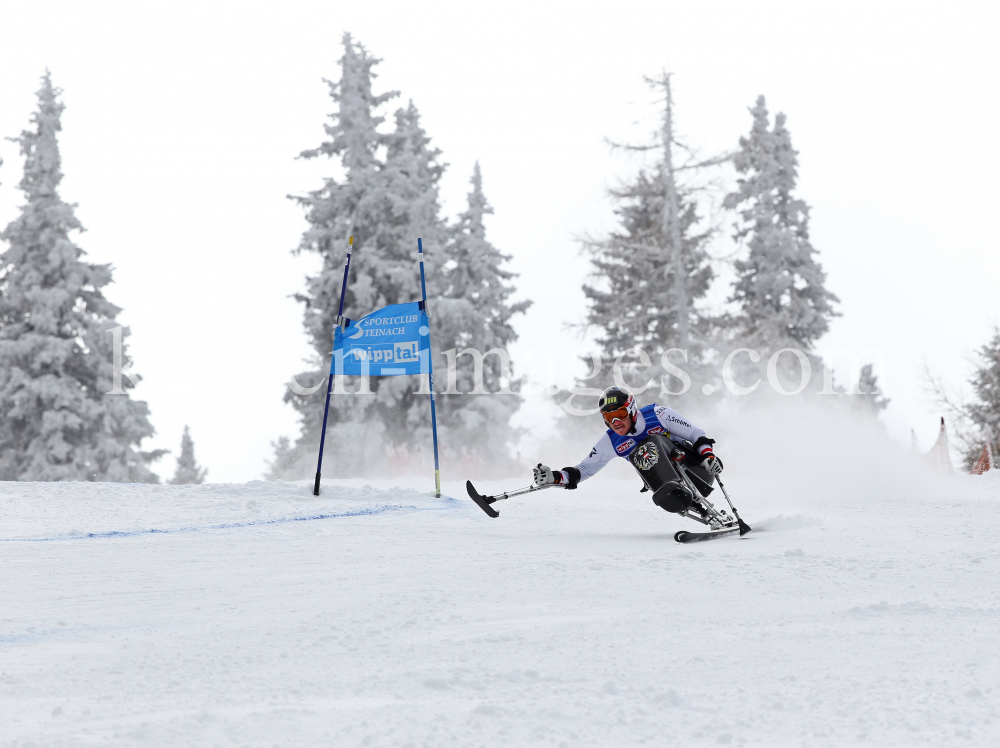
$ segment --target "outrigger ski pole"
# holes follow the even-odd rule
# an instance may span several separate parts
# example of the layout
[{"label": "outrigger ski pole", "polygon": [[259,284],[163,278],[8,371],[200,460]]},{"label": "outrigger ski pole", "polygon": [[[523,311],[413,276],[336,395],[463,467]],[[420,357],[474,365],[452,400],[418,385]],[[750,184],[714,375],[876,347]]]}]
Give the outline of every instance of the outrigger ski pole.
[{"label": "outrigger ski pole", "polygon": [[523,488],[505,492],[494,496],[483,496],[477,492],[472,483],[467,480],[466,488],[471,499],[490,517],[495,518],[500,514],[490,506],[494,502],[507,499],[514,496],[521,495],[542,490],[549,488],[555,487],[560,484],[548,484],[540,486],[530,486]]},{"label": "outrigger ski pole", "polygon": [[[752,528],[741,519],[730,498],[727,493],[721,480],[718,475],[714,475],[715,479],[728,503],[738,524],[740,537],[752,531]],[[688,440],[682,440],[682,445],[692,452],[695,446]],[[681,531],[678,535],[682,534],[686,531]],[[694,486],[689,485],[689,489]],[[681,471],[683,474],[683,465]],[[688,483],[690,484],[689,478]]]},{"label": "outrigger ski pole", "polygon": [[723,493],[738,523],[740,535],[741,537],[753,529],[741,519],[737,511],[733,505],[721,481],[718,476],[715,476],[716,481]]}]

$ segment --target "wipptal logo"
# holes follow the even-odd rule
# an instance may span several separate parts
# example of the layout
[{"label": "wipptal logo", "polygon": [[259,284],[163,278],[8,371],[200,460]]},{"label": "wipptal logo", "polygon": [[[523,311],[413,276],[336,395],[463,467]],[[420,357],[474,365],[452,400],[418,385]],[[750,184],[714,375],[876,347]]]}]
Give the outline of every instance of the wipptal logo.
[{"label": "wipptal logo", "polygon": [[624,454],[626,452],[635,445],[635,441],[631,438],[616,447],[616,451],[620,454]]}]

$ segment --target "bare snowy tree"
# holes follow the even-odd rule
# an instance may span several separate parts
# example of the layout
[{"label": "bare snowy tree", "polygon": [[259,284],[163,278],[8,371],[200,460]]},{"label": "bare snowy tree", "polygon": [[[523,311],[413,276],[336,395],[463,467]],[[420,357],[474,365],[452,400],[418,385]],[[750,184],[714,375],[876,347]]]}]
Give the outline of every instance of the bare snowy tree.
[{"label": "bare snowy tree", "polygon": [[693,370],[702,362],[713,319],[700,305],[714,276],[707,245],[714,231],[699,212],[704,186],[697,183],[696,175],[729,159],[726,155],[700,160],[676,136],[676,115],[670,75],[665,73],[658,77],[645,79],[661,96],[661,122],[651,143],[638,146],[615,146],[631,151],[651,153],[655,159],[649,169],[641,169],[636,177],[609,192],[615,201],[620,228],[605,238],[585,237],[583,247],[593,263],[592,283],[583,287],[590,304],[585,324],[600,329],[599,343],[606,357],[605,366],[593,387],[612,384],[612,362],[638,346],[650,357],[651,367],[641,375],[643,380],[660,379],[663,389],[676,388],[659,363],[664,352],[679,348],[687,358],[674,360]]}]

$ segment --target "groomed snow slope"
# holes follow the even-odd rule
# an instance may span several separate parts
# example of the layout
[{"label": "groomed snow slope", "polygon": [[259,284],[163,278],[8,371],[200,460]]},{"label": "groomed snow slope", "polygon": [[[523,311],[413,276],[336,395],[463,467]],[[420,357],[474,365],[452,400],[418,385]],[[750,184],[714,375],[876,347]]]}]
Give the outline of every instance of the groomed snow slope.
[{"label": "groomed snow slope", "polygon": [[[755,534],[686,546],[671,540],[675,530],[696,525],[656,509],[623,464],[570,492],[558,490],[499,503],[500,519],[489,519],[465,497],[461,482],[445,483],[446,500],[392,484],[428,487],[430,477],[399,482],[328,481],[317,499],[306,485],[262,482],[188,487],[98,484],[0,484],[0,746],[518,746],[746,745],[761,746],[994,746],[1000,744],[1000,475],[847,481],[824,490],[786,479],[771,487],[727,469],[727,486]],[[481,484],[484,491],[520,485],[512,482]]]}]

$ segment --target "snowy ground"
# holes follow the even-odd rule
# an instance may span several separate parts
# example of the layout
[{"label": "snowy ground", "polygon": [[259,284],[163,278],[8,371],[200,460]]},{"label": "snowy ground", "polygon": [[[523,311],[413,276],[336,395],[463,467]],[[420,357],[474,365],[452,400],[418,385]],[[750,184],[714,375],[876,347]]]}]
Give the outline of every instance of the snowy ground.
[{"label": "snowy ground", "polygon": [[[329,481],[318,499],[303,485],[259,482],[191,487],[91,484],[0,484],[0,746],[531,746],[731,745],[778,746],[997,746],[1000,740],[1000,476],[913,479],[896,490],[862,489],[849,481],[809,497],[792,481],[767,491],[730,469],[726,480],[738,507],[757,533],[689,546],[674,544],[672,532],[692,524],[656,509],[623,465],[571,492],[557,490],[499,503],[500,519],[489,519],[465,497],[461,483],[445,483],[446,500],[391,485],[428,487],[430,477],[389,482]],[[483,483],[484,491],[520,484]]]}]

